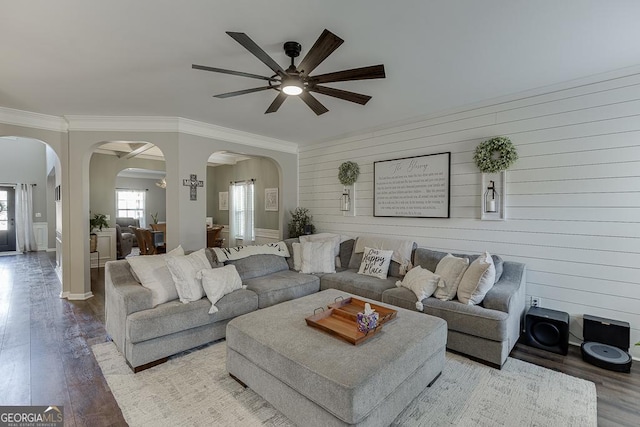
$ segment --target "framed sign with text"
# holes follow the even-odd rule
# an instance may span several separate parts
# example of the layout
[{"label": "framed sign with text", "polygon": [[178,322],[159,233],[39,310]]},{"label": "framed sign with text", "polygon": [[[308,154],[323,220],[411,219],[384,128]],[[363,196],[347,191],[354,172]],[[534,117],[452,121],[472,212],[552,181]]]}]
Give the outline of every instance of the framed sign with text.
[{"label": "framed sign with text", "polygon": [[450,218],[450,184],[451,152],[442,153],[374,162],[374,216],[379,217]]}]

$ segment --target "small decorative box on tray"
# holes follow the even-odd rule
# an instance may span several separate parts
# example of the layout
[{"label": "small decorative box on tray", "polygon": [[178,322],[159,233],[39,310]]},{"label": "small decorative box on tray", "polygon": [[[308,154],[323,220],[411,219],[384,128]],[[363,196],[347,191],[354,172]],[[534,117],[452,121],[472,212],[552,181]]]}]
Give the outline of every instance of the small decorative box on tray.
[{"label": "small decorative box on tray", "polygon": [[[383,324],[395,318],[398,311],[375,304],[369,304],[378,318],[374,322],[372,317],[365,313],[365,306],[366,302],[356,298],[349,297],[335,302],[329,305],[327,309],[322,308],[324,311],[305,318],[307,325],[318,328],[343,339],[352,344],[357,345],[372,337],[382,329]],[[370,325],[374,328],[366,331],[368,325]]]}]

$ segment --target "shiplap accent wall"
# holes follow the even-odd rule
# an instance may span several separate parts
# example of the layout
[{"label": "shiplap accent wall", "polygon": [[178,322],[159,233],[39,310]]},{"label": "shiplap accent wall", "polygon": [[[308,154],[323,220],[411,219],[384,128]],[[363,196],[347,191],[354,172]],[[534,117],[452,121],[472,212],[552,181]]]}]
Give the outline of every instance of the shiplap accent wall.
[{"label": "shiplap accent wall", "polygon": [[[477,253],[486,250],[510,260],[527,263],[527,295],[540,297],[543,307],[566,311],[572,316],[571,332],[582,337],[582,313],[630,322],[632,343],[640,340],[640,74],[630,74],[576,85],[552,88],[543,93],[516,96],[493,103],[394,127],[300,148],[299,205],[310,208],[317,230],[356,235],[363,233],[414,239],[420,246],[445,251]],[[452,151],[451,186],[451,219],[373,218],[373,161]],[[482,141],[497,135],[509,136],[517,147],[520,158],[507,174],[507,221],[480,221],[481,176],[472,159],[475,148]],[[342,188],[337,178],[339,164],[347,160],[358,162],[362,174],[357,182],[357,217],[342,216],[338,206]],[[631,351],[636,358],[640,357],[640,346]],[[580,341],[572,335],[573,343]]]}]

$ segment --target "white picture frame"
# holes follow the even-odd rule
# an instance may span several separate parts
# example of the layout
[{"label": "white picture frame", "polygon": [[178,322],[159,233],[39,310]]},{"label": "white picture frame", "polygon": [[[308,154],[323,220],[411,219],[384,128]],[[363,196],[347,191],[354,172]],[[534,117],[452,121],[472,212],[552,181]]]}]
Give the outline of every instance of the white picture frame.
[{"label": "white picture frame", "polygon": [[265,188],[265,211],[279,211],[278,204],[279,206],[278,188]]},{"label": "white picture frame", "polygon": [[219,192],[219,210],[223,211],[227,211],[229,210],[229,206],[228,197],[229,193],[227,192]]}]

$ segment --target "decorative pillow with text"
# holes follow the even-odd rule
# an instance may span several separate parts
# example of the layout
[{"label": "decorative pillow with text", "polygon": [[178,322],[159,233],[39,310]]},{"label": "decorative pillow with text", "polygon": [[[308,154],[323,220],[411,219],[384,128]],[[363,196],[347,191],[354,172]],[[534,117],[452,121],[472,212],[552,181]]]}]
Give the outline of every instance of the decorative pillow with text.
[{"label": "decorative pillow with text", "polygon": [[393,250],[380,250],[378,249],[365,247],[361,264],[359,269],[358,274],[366,275],[376,277],[382,279],[386,279],[391,261],[391,258],[393,254]]}]

